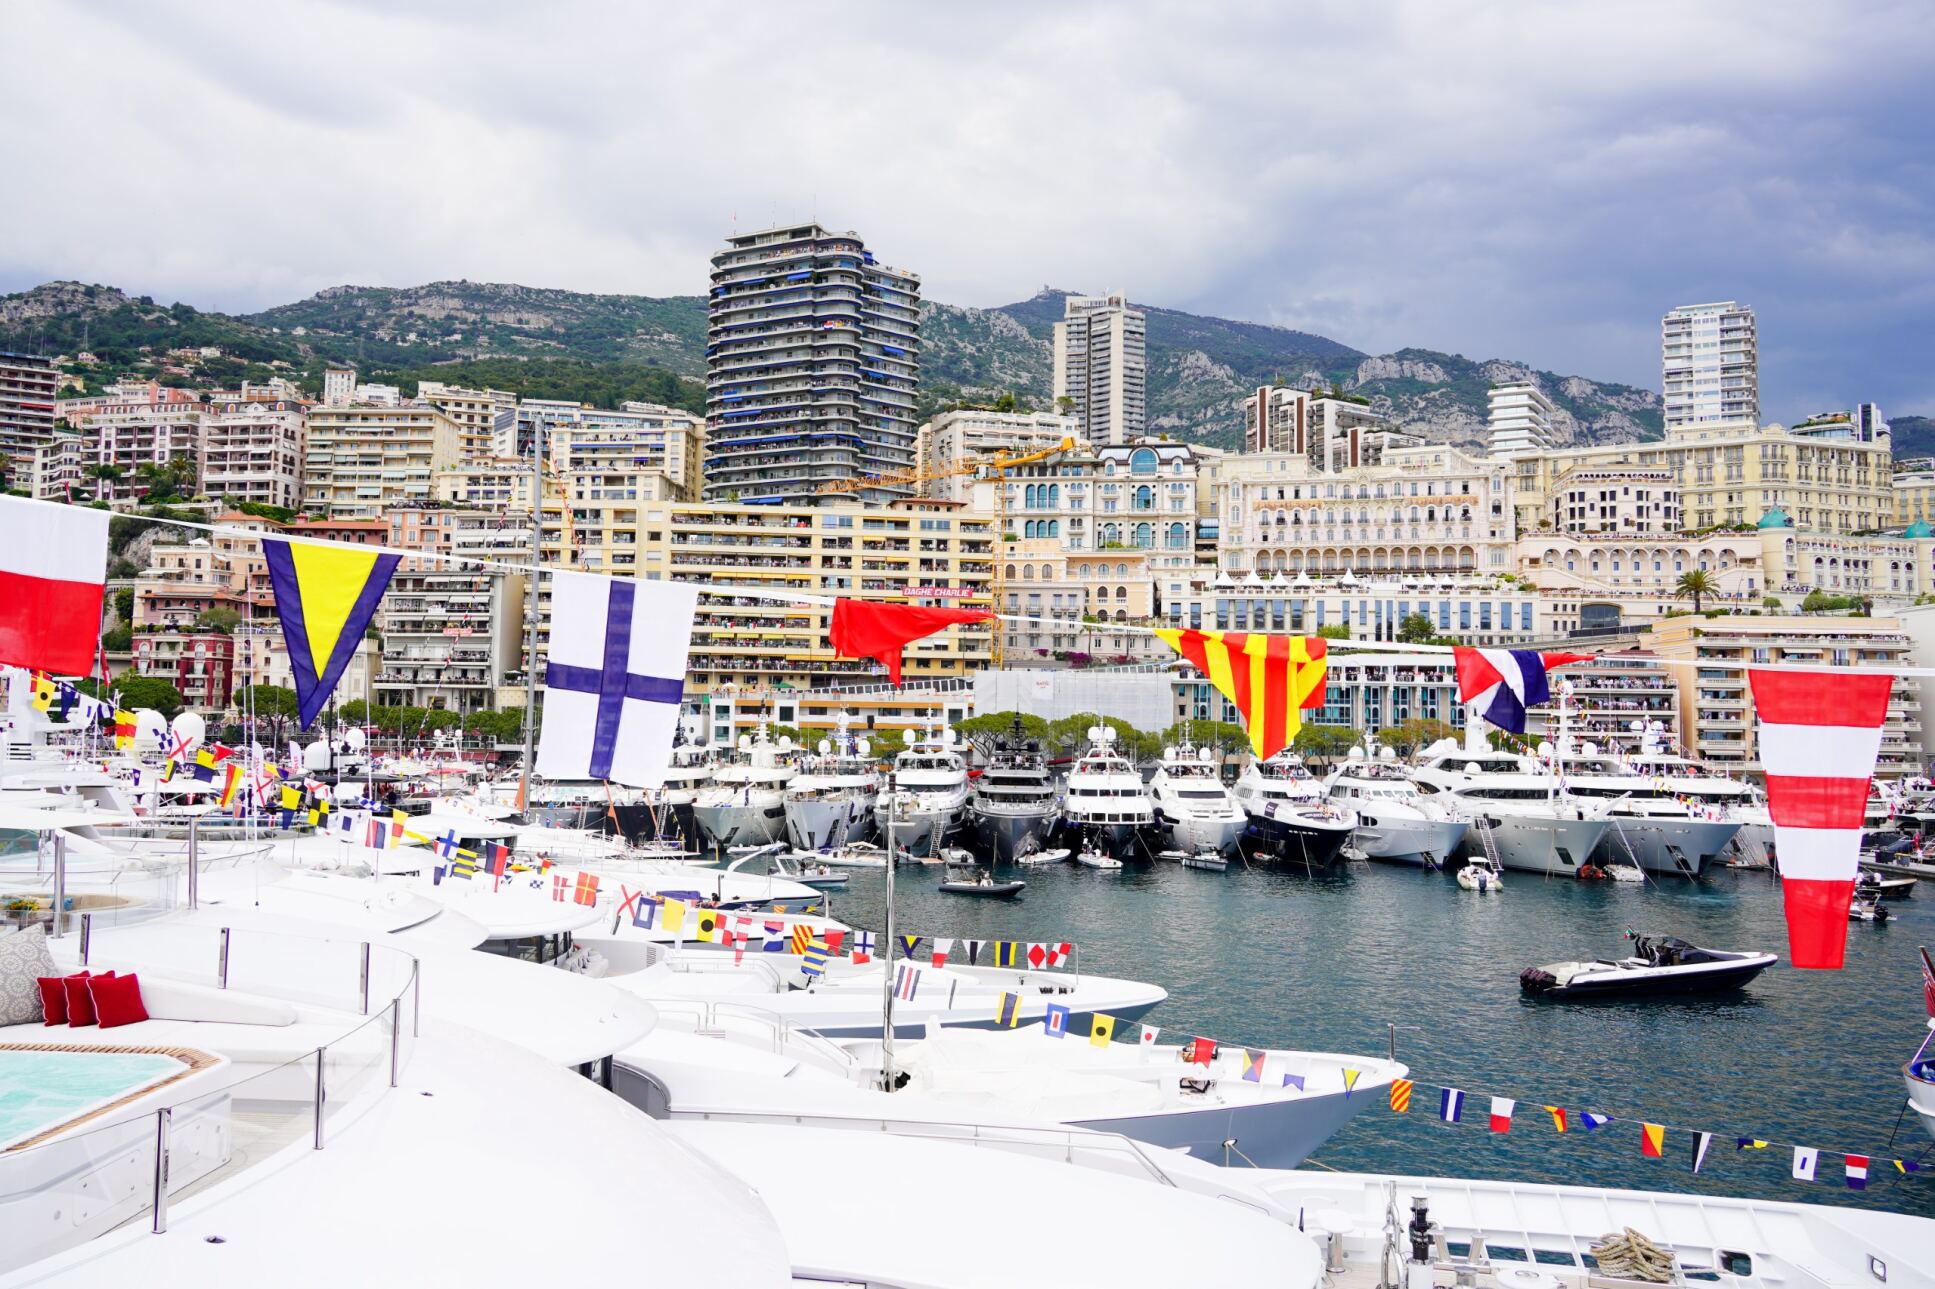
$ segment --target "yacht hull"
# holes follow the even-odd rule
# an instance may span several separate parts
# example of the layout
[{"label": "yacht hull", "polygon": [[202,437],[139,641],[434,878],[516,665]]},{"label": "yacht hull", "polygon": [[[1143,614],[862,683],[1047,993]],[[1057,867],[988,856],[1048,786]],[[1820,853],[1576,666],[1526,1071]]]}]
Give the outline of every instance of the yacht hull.
[{"label": "yacht hull", "polygon": [[[1611,827],[1603,819],[1559,819],[1537,816],[1501,815],[1487,808],[1480,811],[1489,824],[1501,867],[1509,870],[1574,877],[1580,866],[1586,863]],[[1467,831],[1459,852],[1465,858],[1485,855],[1480,828],[1473,826]]]},{"label": "yacht hull", "polygon": [[1371,860],[1421,867],[1427,857],[1434,862],[1446,861],[1457,849],[1469,827],[1466,822],[1399,817],[1360,810],[1354,844]]},{"label": "yacht hull", "polygon": [[1184,816],[1169,819],[1167,823],[1177,847],[1192,852],[1203,849],[1214,849],[1226,855],[1234,851],[1247,826],[1247,819],[1207,819]]},{"label": "yacht hull", "polygon": [[1072,1126],[1117,1134],[1151,1145],[1181,1150],[1196,1158],[1219,1165],[1296,1168],[1360,1112],[1384,1099],[1372,1089],[1349,1098],[1341,1093],[1235,1106],[1220,1106],[1170,1113],[1069,1121]]},{"label": "yacht hull", "polygon": [[[891,828],[895,849],[905,848],[913,855],[923,857],[935,855],[959,824],[962,812],[958,807],[904,809]],[[875,816],[881,842],[885,846],[888,827],[883,811],[877,807]]]},{"label": "yacht hull", "polygon": [[1630,846],[1633,860],[1649,873],[1698,878],[1707,866],[1717,864],[1739,829],[1738,823],[1671,818],[1614,816],[1607,834],[1600,842],[1601,857],[1607,862],[1623,862]]},{"label": "yacht hull", "polygon": [[1914,1060],[1902,1068],[1909,1103],[1930,1136],[1935,1138],[1935,1058]]},{"label": "yacht hull", "polygon": [[1353,832],[1352,825],[1341,821],[1333,822],[1300,819],[1296,816],[1251,815],[1244,834],[1253,850],[1287,863],[1316,867],[1328,866],[1340,860]]},{"label": "yacht hull", "polygon": [[1125,853],[1134,853],[1135,842],[1142,830],[1138,825],[1125,822],[1089,823],[1064,815],[1062,833],[1071,845],[1079,845],[1082,838],[1091,838],[1112,856],[1120,857]]},{"label": "yacht hull", "polygon": [[833,849],[852,843],[871,839],[875,830],[873,801],[856,796],[843,799],[788,801],[785,806],[786,839],[798,850],[815,850]]},{"label": "yacht hull", "polygon": [[729,805],[695,803],[693,807],[694,820],[705,845],[721,849],[731,846],[760,845],[782,840],[785,811],[783,803],[777,802],[770,804],[736,802]]},{"label": "yacht hull", "polygon": [[1055,824],[1054,812],[1023,813],[971,811],[974,830],[978,838],[990,849],[993,859],[998,862],[1011,862],[1016,854],[1025,848],[1031,838],[1036,842],[1036,849],[1046,848]]}]

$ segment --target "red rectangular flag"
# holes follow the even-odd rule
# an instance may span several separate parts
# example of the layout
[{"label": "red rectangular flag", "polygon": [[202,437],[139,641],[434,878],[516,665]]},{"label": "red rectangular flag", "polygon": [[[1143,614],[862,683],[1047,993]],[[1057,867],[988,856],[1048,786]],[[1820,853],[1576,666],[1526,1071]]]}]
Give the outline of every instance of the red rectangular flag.
[{"label": "red rectangular flag", "polygon": [[1776,838],[1776,865],[1780,874],[1789,934],[1789,956],[1794,967],[1838,969],[1843,965],[1849,912],[1857,871],[1865,805],[1879,750],[1893,676],[1887,675],[1748,669],[1756,710],[1760,756]]},{"label": "red rectangular flag", "polygon": [[106,575],[109,517],[107,511],[0,496],[0,594],[0,662],[64,675],[85,676],[92,669],[100,636]]},{"label": "red rectangular flag", "polygon": [[838,658],[874,658],[885,666],[895,687],[901,684],[902,650],[905,645],[956,624],[985,621],[995,617],[992,611],[851,600],[844,598],[836,600],[828,637]]}]

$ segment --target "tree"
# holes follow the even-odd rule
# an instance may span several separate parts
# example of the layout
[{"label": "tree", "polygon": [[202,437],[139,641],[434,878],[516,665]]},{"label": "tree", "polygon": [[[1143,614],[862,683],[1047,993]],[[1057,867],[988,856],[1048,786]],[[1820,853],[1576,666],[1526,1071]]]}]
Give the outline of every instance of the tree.
[{"label": "tree", "polygon": [[206,629],[227,634],[232,633],[241,620],[240,615],[236,610],[223,606],[215,606],[201,612],[197,619],[197,625]]},{"label": "tree", "polygon": [[1434,638],[1435,632],[1430,616],[1420,612],[1407,615],[1400,622],[1396,638],[1398,642],[1423,644],[1428,643]]},{"label": "tree", "polygon": [[1703,597],[1717,592],[1717,584],[1711,573],[1702,569],[1694,569],[1684,572],[1678,579],[1675,590],[1677,596],[1692,599],[1695,614],[1701,611]]},{"label": "tree", "polygon": [[134,608],[135,592],[133,587],[120,587],[113,592],[113,603],[117,619],[121,623],[129,625],[132,621]]},{"label": "tree", "polygon": [[[126,673],[112,680],[107,690],[116,696],[121,707],[128,710],[151,709],[170,719],[181,712],[186,705],[183,696],[174,685],[158,677],[147,677],[132,673]],[[90,695],[105,698],[98,681],[88,678],[77,683],[77,688]]]},{"label": "tree", "polygon": [[341,720],[350,725],[360,725],[368,723],[370,718],[369,704],[365,700],[358,699],[339,704],[338,713]]},{"label": "tree", "polygon": [[1174,724],[1160,735],[1163,745],[1178,745],[1187,740],[1199,747],[1212,747],[1226,752],[1238,751],[1249,747],[1250,741],[1246,730],[1239,724],[1210,720],[1194,720]]},{"label": "tree", "polygon": [[1348,727],[1305,723],[1290,744],[1295,752],[1307,758],[1318,760],[1327,764],[1348,754],[1349,748],[1357,742],[1357,734]]},{"label": "tree", "polygon": [[1380,743],[1393,748],[1401,754],[1408,756],[1442,739],[1457,737],[1456,729],[1444,721],[1428,718],[1414,718],[1380,731],[1377,736]]},{"label": "tree", "polygon": [[1016,411],[1016,400],[1012,392],[1005,392],[995,399],[992,410],[998,413],[1012,413]]},{"label": "tree", "polygon": [[1102,724],[1117,734],[1116,749],[1131,762],[1148,761],[1159,755],[1162,742],[1154,735],[1140,731],[1119,718],[1105,717],[1093,712],[1075,714],[1048,724],[1048,739],[1055,748],[1077,755],[1088,743],[1088,730]]},{"label": "tree", "polygon": [[247,717],[252,711],[259,730],[267,730],[270,746],[281,745],[285,732],[298,717],[297,695],[293,689],[276,685],[255,684],[244,686],[237,690],[232,701],[236,710]]},{"label": "tree", "polygon": [[1351,629],[1348,624],[1329,624],[1317,627],[1317,636],[1324,639],[1337,640],[1348,640],[1352,639]]},{"label": "tree", "polygon": [[1008,711],[979,715],[954,724],[955,732],[984,758],[991,757],[998,740],[1008,738],[1013,732],[1015,719],[1019,716],[1023,737],[1047,743],[1049,733],[1049,723],[1041,717]]}]

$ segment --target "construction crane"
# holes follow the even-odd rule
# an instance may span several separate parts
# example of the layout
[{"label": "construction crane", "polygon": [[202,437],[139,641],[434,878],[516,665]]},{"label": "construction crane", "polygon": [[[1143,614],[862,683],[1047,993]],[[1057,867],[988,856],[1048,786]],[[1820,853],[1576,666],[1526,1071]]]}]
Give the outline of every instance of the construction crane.
[{"label": "construction crane", "polygon": [[[1000,612],[1004,604],[1004,562],[1001,544],[1006,531],[1006,490],[1002,483],[1014,467],[1043,462],[1074,450],[1077,441],[1071,437],[1064,437],[1056,445],[1027,453],[1014,455],[1001,452],[938,469],[900,471],[823,484],[816,490],[818,494],[852,493],[863,487],[918,486],[941,479],[971,475],[994,481],[996,527],[992,556],[993,575],[991,593],[995,611]],[[1005,659],[1001,632],[998,623],[992,638],[992,660],[995,667],[1000,667]]]}]

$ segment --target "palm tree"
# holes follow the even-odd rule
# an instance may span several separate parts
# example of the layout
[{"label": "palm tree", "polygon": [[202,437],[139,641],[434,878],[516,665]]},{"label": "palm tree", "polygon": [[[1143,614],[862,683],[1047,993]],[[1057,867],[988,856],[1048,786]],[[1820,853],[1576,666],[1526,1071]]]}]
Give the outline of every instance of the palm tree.
[{"label": "palm tree", "polygon": [[1681,597],[1692,598],[1695,614],[1701,611],[1702,597],[1717,592],[1717,587],[1711,573],[1702,569],[1695,569],[1682,573],[1676,585],[1676,594]]}]

